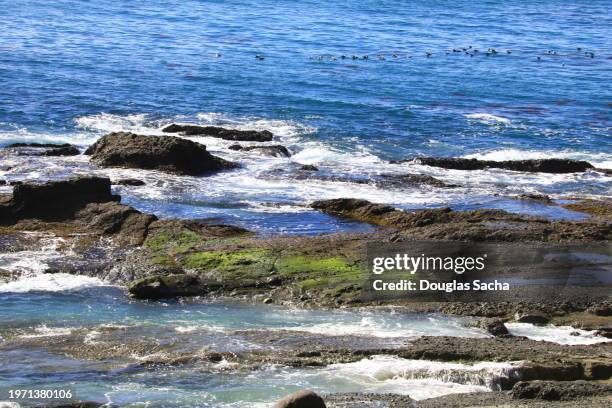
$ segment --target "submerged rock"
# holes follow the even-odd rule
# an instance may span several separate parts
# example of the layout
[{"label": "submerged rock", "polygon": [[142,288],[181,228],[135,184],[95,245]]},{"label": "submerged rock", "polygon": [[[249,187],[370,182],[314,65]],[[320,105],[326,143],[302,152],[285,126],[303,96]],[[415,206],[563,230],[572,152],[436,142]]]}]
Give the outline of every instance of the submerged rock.
[{"label": "submerged rock", "polygon": [[319,171],[318,167],[311,165],[307,164],[305,165],[300,166],[299,170],[306,171]]},{"label": "submerged rock", "polygon": [[90,155],[93,162],[103,167],[119,167],[149,169],[158,170],[183,175],[201,175],[238,167],[238,165],[210,154],[204,145],[182,138],[166,136],[146,136],[123,132],[117,132],[103,136],[86,150],[85,154]]},{"label": "submerged rock", "polygon": [[415,158],[417,159],[402,160],[401,162],[405,162],[413,160],[420,164],[448,169],[467,170],[479,170],[489,168],[497,168],[516,171],[529,172],[560,173],[567,173],[582,172],[594,168],[589,162],[567,159],[560,159],[556,158],[548,159],[517,160],[507,161],[498,161],[458,158],[430,157]]},{"label": "submerged rock", "polygon": [[426,175],[416,174],[402,174],[398,175],[392,174],[384,174],[380,176],[381,181],[380,184],[388,186],[398,186],[398,187],[426,185],[443,188],[454,187],[458,186],[454,184],[448,184],[434,177]]},{"label": "submerged rock", "polygon": [[18,150],[18,154],[25,155],[48,156],[71,156],[80,154],[79,150],[76,146],[69,144],[32,143],[13,143],[4,147],[6,148]]},{"label": "submerged rock", "polygon": [[273,137],[272,133],[266,130],[262,131],[229,129],[215,126],[204,126],[185,124],[171,124],[162,129],[163,132],[170,133],[179,133],[186,136],[205,136],[218,138],[226,140],[260,142],[267,142],[272,141]]},{"label": "submerged rock", "polygon": [[553,202],[551,198],[547,195],[543,194],[531,193],[525,193],[518,196],[519,199],[524,200],[535,201],[540,202],[545,204],[549,204]]},{"label": "submerged rock", "polygon": [[264,155],[275,157],[291,157],[291,154],[287,148],[281,145],[257,146],[244,146],[237,144],[229,147],[229,149],[239,151],[254,151],[260,153]]},{"label": "submerged rock", "polygon": [[326,407],[325,403],[322,398],[312,391],[308,390],[303,390],[291,394],[285,397],[273,405],[272,408],[324,408]]}]

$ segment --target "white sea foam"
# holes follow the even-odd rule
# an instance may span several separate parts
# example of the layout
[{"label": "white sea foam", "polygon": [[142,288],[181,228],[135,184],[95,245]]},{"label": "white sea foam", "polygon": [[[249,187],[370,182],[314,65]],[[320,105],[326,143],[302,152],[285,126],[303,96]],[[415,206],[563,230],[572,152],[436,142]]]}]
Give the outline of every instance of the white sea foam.
[{"label": "white sea foam", "polygon": [[473,113],[464,115],[466,118],[477,121],[487,124],[502,124],[507,125],[511,123],[511,120],[503,117],[491,114],[485,113]]},{"label": "white sea foam", "polygon": [[43,274],[24,277],[16,281],[0,284],[0,293],[21,293],[35,291],[55,292],[71,290],[76,290],[90,287],[103,286],[108,286],[103,281],[97,278],[84,276],[74,275],[63,273],[56,273],[54,274]]},{"label": "white sea foam", "polygon": [[49,327],[44,324],[34,328],[35,334],[23,335],[19,337],[26,338],[53,337],[60,336],[68,335],[72,333],[73,328],[67,327]]},{"label": "white sea foam", "polygon": [[554,326],[552,325],[538,326],[526,323],[506,323],[509,333],[516,336],[524,336],[537,341],[545,341],[568,345],[581,345],[602,343],[607,342],[611,342],[612,340],[601,336],[596,335],[595,331],[576,329],[570,326]]},{"label": "white sea foam", "polygon": [[39,237],[38,241],[39,248],[35,250],[31,250],[0,253],[0,268],[10,272],[14,276],[38,275],[44,272],[49,266],[49,262],[59,259],[63,256],[58,247],[64,243],[63,239],[51,235],[35,233],[25,233],[28,235],[34,235]]},{"label": "white sea foam", "polygon": [[324,391],[336,385],[347,391],[382,393],[395,393],[407,395],[414,399],[418,400],[456,393],[483,392],[499,389],[500,379],[515,377],[522,362],[480,362],[473,364],[466,364],[419,360],[412,360],[391,356],[380,355],[361,360],[357,362],[331,365],[323,369],[310,371],[301,370],[284,373],[291,378],[300,378],[300,382],[306,386]]},{"label": "white sea foam", "polygon": [[293,327],[283,327],[282,330],[288,330],[335,336],[369,336],[383,338],[414,338],[429,335],[442,335],[481,338],[489,337],[484,331],[476,328],[469,328],[443,318],[432,317],[426,320],[420,321],[401,322],[401,318],[374,316],[365,316],[356,322],[343,320],[340,316],[332,322],[325,322],[313,324],[305,324]]},{"label": "white sea foam", "polygon": [[101,114],[89,115],[75,118],[74,122],[77,128],[87,130],[103,133],[116,132],[122,131],[126,132],[143,133],[148,134],[159,130],[158,122],[151,121],[147,114],[140,114],[120,115],[105,113],[99,113]]},{"label": "white sea foam", "polygon": [[14,131],[8,131],[0,132],[0,144],[4,145],[7,144],[19,142],[30,143],[69,143],[81,146],[85,146],[91,144],[99,137],[86,132],[74,132],[52,133],[41,133],[28,131],[27,129],[19,129]]}]

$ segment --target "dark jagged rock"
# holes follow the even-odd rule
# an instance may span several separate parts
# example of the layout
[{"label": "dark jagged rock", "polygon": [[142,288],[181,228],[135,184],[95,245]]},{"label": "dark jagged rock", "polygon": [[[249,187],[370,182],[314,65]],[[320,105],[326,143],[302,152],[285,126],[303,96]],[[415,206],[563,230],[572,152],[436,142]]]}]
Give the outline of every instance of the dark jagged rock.
[{"label": "dark jagged rock", "polygon": [[238,165],[210,154],[204,145],[182,138],[167,136],[146,136],[122,132],[118,132],[105,135],[88,148],[84,154],[90,155],[93,162],[104,167],[119,167],[149,169],[158,170],[183,175],[201,175],[238,167]]},{"label": "dark jagged rock", "polygon": [[511,394],[514,399],[537,399],[549,401],[566,401],[584,397],[602,395],[608,395],[612,396],[612,385],[608,384],[602,384],[585,381],[520,381],[513,386]]},{"label": "dark jagged rock", "polygon": [[156,220],[155,216],[141,213],[133,208],[119,203],[120,196],[111,194],[111,184],[109,178],[91,177],[84,177],[75,179],[36,184],[22,184],[14,187],[13,194],[11,198],[0,203],[0,223],[6,225],[14,224],[26,220],[38,220],[46,222],[65,222],[74,224],[103,235],[114,235],[117,243],[131,245],[140,245],[145,239],[149,224]]},{"label": "dark jagged rock", "polygon": [[291,394],[285,397],[273,405],[272,408],[325,408],[326,406],[324,400],[319,396],[315,393],[309,390],[303,390]]},{"label": "dark jagged rock", "polygon": [[457,185],[452,184],[448,184],[432,176],[416,174],[402,174],[398,175],[392,174],[384,174],[380,176],[381,184],[389,186],[396,186],[400,187],[409,186],[429,185],[435,187],[445,188],[452,187],[457,187]]},{"label": "dark jagged rock", "polygon": [[206,136],[224,139],[225,140],[240,141],[263,142],[267,142],[272,141],[273,137],[272,133],[266,130],[262,131],[228,129],[215,126],[208,126],[171,124],[162,129],[163,132],[170,133],[180,133],[181,135],[192,136]]},{"label": "dark jagged rock", "polygon": [[53,156],[71,156],[80,154],[79,150],[76,146],[69,144],[32,143],[14,143],[6,146],[4,148],[14,149],[18,149],[18,153],[24,155]]},{"label": "dark jagged rock", "polygon": [[127,178],[129,179],[122,179],[114,181],[113,184],[117,185],[132,186],[142,186],[146,184],[145,182],[139,179],[131,178]]},{"label": "dark jagged rock", "polygon": [[518,312],[515,316],[515,320],[522,323],[541,324],[546,324],[550,321],[550,317],[541,313],[530,313]]},{"label": "dark jagged rock", "polygon": [[318,167],[317,167],[313,165],[309,165],[308,164],[300,166],[299,170],[306,171],[317,171],[319,170]]},{"label": "dark jagged rock", "polygon": [[37,184],[22,184],[14,186],[12,199],[0,208],[1,219],[5,223],[13,223],[19,219],[30,218],[45,220],[59,220],[72,217],[76,211],[91,203],[119,202],[120,197],[111,193],[109,178],[91,177],[84,177],[75,179]]},{"label": "dark jagged rock", "polygon": [[425,157],[399,161],[402,162],[415,161],[423,165],[448,169],[465,170],[479,170],[489,168],[497,168],[516,171],[529,172],[560,173],[567,173],[582,172],[594,168],[589,162],[567,159],[557,159],[555,158],[549,159],[517,160],[509,161],[495,161],[460,158]]},{"label": "dark jagged rock", "polygon": [[268,156],[277,157],[291,157],[291,154],[287,148],[281,145],[257,146],[244,146],[236,144],[229,147],[229,149],[237,151],[254,151]]},{"label": "dark jagged rock", "polygon": [[578,241],[599,241],[611,239],[612,234],[612,225],[608,222],[589,222],[553,221],[542,218],[509,213],[502,210],[489,209],[465,211],[454,211],[449,208],[430,209],[411,211],[401,211],[387,205],[376,204],[360,199],[343,198],[339,199],[322,200],[311,203],[311,207],[329,214],[381,226],[393,228],[400,231],[399,239],[434,239],[468,241],[513,241],[565,242]]},{"label": "dark jagged rock", "polygon": [[152,276],[140,279],[135,281],[129,286],[128,290],[131,296],[141,299],[157,299],[184,296],[195,296],[204,294],[221,286],[202,282],[198,276],[189,274],[174,274],[176,275],[158,276]]}]

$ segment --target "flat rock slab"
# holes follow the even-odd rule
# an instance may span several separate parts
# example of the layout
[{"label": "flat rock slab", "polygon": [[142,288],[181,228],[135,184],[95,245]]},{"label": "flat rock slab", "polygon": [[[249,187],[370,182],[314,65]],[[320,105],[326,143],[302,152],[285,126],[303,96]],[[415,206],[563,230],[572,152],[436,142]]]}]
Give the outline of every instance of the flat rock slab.
[{"label": "flat rock slab", "polygon": [[262,131],[229,129],[215,126],[203,126],[187,124],[171,124],[162,129],[163,132],[170,133],[178,133],[187,136],[205,136],[218,138],[226,140],[239,141],[262,142],[267,142],[272,141],[273,137],[272,133],[266,130]]}]

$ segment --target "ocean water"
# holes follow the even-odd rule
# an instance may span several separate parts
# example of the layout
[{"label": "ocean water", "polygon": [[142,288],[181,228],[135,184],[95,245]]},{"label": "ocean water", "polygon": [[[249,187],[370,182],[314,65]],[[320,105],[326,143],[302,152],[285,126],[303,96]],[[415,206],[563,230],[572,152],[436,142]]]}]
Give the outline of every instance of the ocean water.
[{"label": "ocean water", "polygon": [[[560,200],[576,197],[609,197],[612,192],[612,176],[597,171],[558,175],[489,170],[464,172],[390,161],[423,155],[471,157],[494,160],[560,157],[587,160],[599,168],[612,169],[612,6],[608,0],[515,2],[498,1],[291,1],[53,1],[0,0],[3,28],[0,32],[0,147],[13,142],[69,142],[83,149],[107,132],[124,131],[158,135],[167,123],[185,122],[270,131],[292,152],[292,158],[271,158],[231,151],[226,140],[194,137],[215,154],[240,163],[242,168],[209,177],[180,177],[152,171],[95,168],[84,156],[50,158],[19,156],[0,148],[0,181],[38,181],[90,174],[143,179],[145,187],[113,187],[127,204],[162,217],[213,218],[267,234],[307,234],[369,230],[368,226],[334,218],[309,210],[308,204],[321,198],[356,197],[409,209],[448,206],[457,209],[496,208],[553,218],[582,219],[586,216],[556,207],[514,198],[521,193],[543,193]],[[121,290],[95,278],[43,274],[49,264],[63,259],[60,240],[48,236],[36,248],[0,255],[0,268],[21,278],[0,285],[0,393],[17,386],[74,387],[79,397],[121,406],[263,407],[291,391],[308,387],[320,392],[362,391],[407,393],[418,399],[451,393],[491,390],[521,362],[455,364],[414,361],[384,356],[322,368],[298,369],[270,365],[251,370],[223,361],[212,367],[195,365],[137,370],[131,361],[146,358],[148,353],[96,360],[61,353],[66,344],[93,350],[110,345],[145,343],[150,358],[158,349],[191,352],[213,349],[235,351],[264,347],[257,333],[287,333],[291,339],[349,339],[357,346],[397,346],[421,335],[486,336],[459,319],[433,315],[405,315],[390,311],[302,311],[209,302],[135,302]],[[539,340],[576,344],[605,341],[592,333],[568,328],[513,325],[510,331]],[[368,182],[381,174],[425,173],[460,187],[383,186]],[[297,169],[304,163],[318,166],[318,175],[306,179]],[[0,193],[9,192],[10,186],[0,186]]]},{"label": "ocean water", "polygon": [[[128,204],[169,217],[218,218],[267,233],[316,233],[363,228],[309,211],[306,204],[316,199],[352,196],[409,208],[448,206],[459,209],[489,207],[559,218],[581,218],[577,214],[535,203],[518,202],[511,197],[524,192],[540,192],[559,197],[611,195],[612,177],[596,172],[566,175],[525,174],[498,170],[469,172],[444,170],[411,164],[395,165],[388,161],[423,155],[511,159],[554,157],[584,159],[601,168],[612,168],[611,106],[612,90],[612,15],[609,1],[539,2],[527,5],[496,1],[413,2],[361,1],[347,3],[310,1],[278,2],[265,1],[100,1],[93,4],[71,1],[45,2],[0,2],[5,26],[0,36],[0,145],[20,141],[66,141],[85,147],[107,132],[123,130],[159,135],[161,126],[174,121],[215,124],[248,129],[268,129],[294,153],[292,159],[274,159],[228,151],[229,142],[206,138],[195,138],[217,154],[243,164],[243,169],[208,178],[178,178],[152,172],[90,169],[84,158],[30,159],[3,156],[0,177],[10,181],[60,177],[96,171],[116,177],[131,176],[146,179],[148,186],[118,188]],[[390,188],[349,182],[354,178],[369,179],[383,173],[425,173],[462,186],[453,190],[422,187]],[[296,177],[297,164],[316,164],[330,180],[306,180]]]}]

